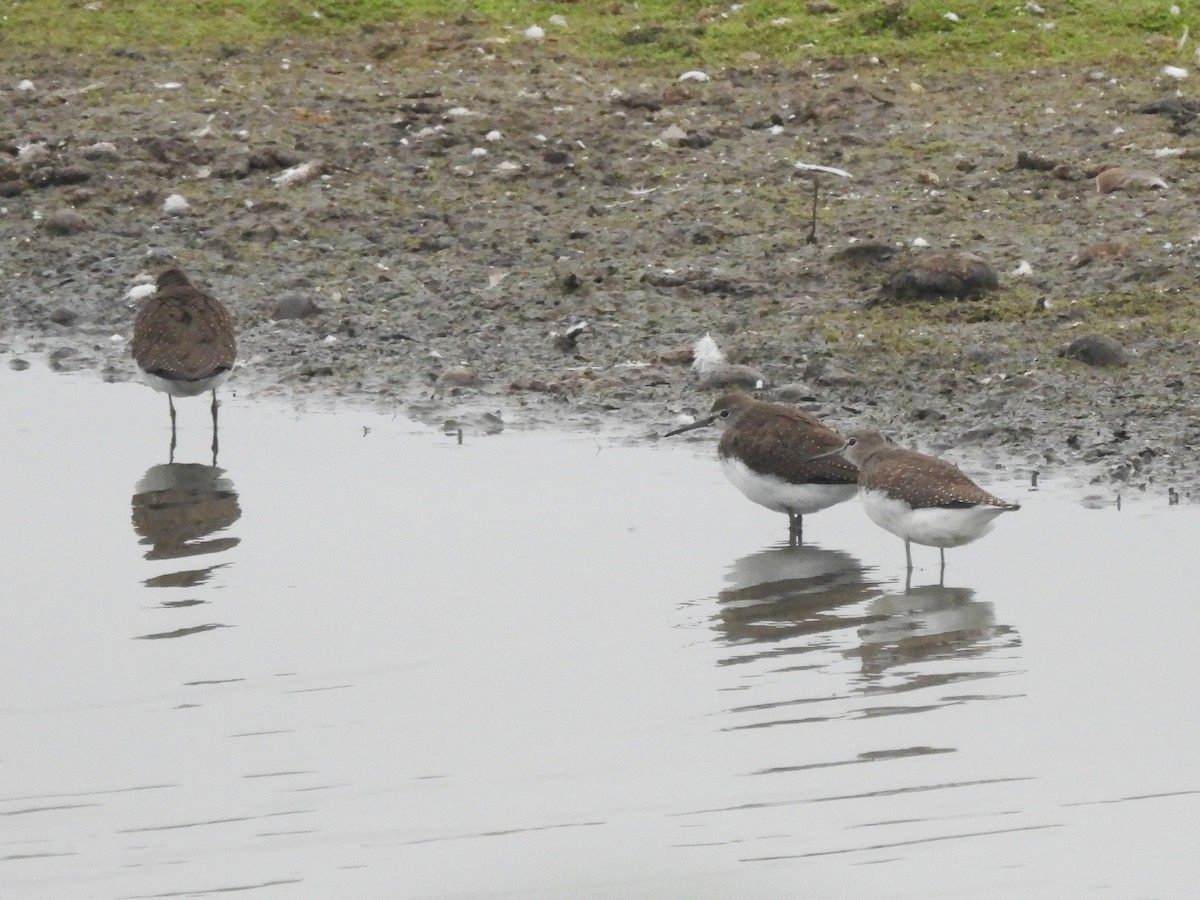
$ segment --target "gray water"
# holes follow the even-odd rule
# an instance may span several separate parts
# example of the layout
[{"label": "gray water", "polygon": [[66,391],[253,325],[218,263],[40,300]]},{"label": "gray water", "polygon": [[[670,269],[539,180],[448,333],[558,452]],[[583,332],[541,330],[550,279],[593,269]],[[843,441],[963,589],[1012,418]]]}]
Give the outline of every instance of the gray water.
[{"label": "gray water", "polygon": [[903,546],[848,503],[805,520],[808,547],[785,547],[786,519],[750,504],[722,479],[707,441],[630,446],[602,436],[512,430],[463,442],[402,418],[355,409],[306,411],[224,392],[219,471],[208,467],[207,404],[181,401],[179,466],[167,467],[167,403],[146,387],[51,373],[38,360],[28,372],[0,371],[4,628],[0,630],[0,897],[28,898],[194,897],[228,892],[267,897],[625,897],[1136,898],[1193,896],[1200,871],[1200,774],[1195,689],[1200,677],[1196,507],[1152,497],[1086,509],[1077,492],[1046,478],[1031,492],[1027,473],[976,472],[992,490],[1025,506],[979,543],[949,552],[944,586],[937,586],[936,550],[916,547],[912,590],[904,590]]}]

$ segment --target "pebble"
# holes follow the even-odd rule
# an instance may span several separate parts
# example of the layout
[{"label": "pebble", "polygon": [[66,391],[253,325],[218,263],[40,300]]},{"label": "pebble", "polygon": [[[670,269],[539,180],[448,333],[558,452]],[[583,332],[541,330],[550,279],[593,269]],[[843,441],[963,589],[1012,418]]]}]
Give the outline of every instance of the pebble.
[{"label": "pebble", "polygon": [[59,209],[52,212],[45,220],[45,227],[48,232],[57,235],[72,235],[88,230],[90,226],[86,219],[76,211],[69,209]]},{"label": "pebble", "polygon": [[1149,172],[1113,167],[1103,171],[1096,176],[1096,183],[1098,192],[1107,194],[1118,191],[1128,191],[1148,189],[1166,189],[1170,186],[1162,177]]},{"label": "pebble", "polygon": [[979,256],[965,252],[953,252],[919,257],[888,280],[882,288],[881,297],[899,302],[914,300],[943,298],[962,299],[979,296],[999,288],[999,280],[991,266]]},{"label": "pebble", "polygon": [[447,369],[439,376],[438,381],[442,386],[457,388],[471,388],[480,386],[482,382],[478,373],[470,367],[460,366]]},{"label": "pebble", "polygon": [[286,294],[280,298],[271,314],[271,318],[275,320],[301,319],[310,317],[319,314],[321,311],[308,295],[298,294]]},{"label": "pebble", "polygon": [[1058,352],[1059,356],[1097,367],[1121,367],[1129,364],[1129,354],[1117,340],[1105,335],[1089,333],[1080,335],[1061,347]]},{"label": "pebble", "polygon": [[721,364],[705,372],[700,378],[699,385],[701,389],[710,390],[737,388],[760,390],[766,385],[765,377],[761,372],[748,365],[741,365]]}]

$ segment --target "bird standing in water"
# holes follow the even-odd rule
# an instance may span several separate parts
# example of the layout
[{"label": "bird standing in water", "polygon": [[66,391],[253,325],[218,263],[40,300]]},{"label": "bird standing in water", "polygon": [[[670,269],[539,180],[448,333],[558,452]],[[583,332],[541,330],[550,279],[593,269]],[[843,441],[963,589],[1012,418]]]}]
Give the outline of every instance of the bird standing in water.
[{"label": "bird standing in water", "polygon": [[875,524],[905,540],[907,571],[912,572],[911,543],[939,547],[942,571],[945,567],[944,549],[973,542],[990,531],[995,518],[1004,512],[1019,510],[1019,505],[1001,500],[978,486],[955,465],[935,457],[895,447],[878,431],[857,431],[850,435],[840,450],[834,451],[858,467],[858,481],[865,510]]},{"label": "bird standing in water", "polygon": [[157,291],[143,302],[134,320],[132,354],[143,380],[153,388],[168,395],[171,424],[171,461],[176,447],[176,417],[173,398],[197,396],[207,391],[212,391],[213,461],[215,466],[218,448],[218,406],[215,389],[229,377],[236,359],[236,337],[230,313],[221,302],[196,288],[179,268],[170,268],[157,276]]},{"label": "bird standing in water", "polygon": [[747,498],[773,511],[787,513],[789,520],[789,536],[794,543],[802,542],[803,517],[852,498],[857,490],[857,469],[846,460],[835,455],[844,443],[841,437],[812,414],[795,408],[759,400],[746,394],[732,393],[717,398],[709,415],[666,433],[670,436],[725,421],[726,426],[718,445],[718,456],[725,475]]}]

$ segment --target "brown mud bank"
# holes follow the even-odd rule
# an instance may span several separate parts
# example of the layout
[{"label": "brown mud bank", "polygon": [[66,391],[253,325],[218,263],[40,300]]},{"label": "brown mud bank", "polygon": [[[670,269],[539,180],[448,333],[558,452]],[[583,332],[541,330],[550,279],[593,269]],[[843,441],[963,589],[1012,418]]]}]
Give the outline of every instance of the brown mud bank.
[{"label": "brown mud bank", "polygon": [[[1169,91],[1156,74],[1122,76],[1098,70],[939,78],[861,61],[783,70],[764,65],[707,72],[708,81],[573,61],[531,42],[495,46],[458,27],[426,42],[423,55],[400,54],[383,34],[350,46],[300,45],[190,57],[116,52],[106,57],[0,61],[0,223],[6,291],[0,322],[7,357],[44,351],[58,367],[132,378],[127,344],[139,286],[168,254],[237,315],[242,365],[230,384],[258,394],[387,404],[425,421],[459,420],[478,428],[549,423],[658,435],[684,412],[706,409],[724,378],[693,371],[691,346],[710,333],[729,361],[763,376],[765,396],[810,408],[838,428],[873,427],[934,452],[952,445],[1030,472],[1070,468],[1098,481],[1187,495],[1200,475],[1197,363],[1195,167],[1188,107],[1138,111]],[[971,253],[999,282],[964,299],[880,290],[913,281],[912,266],[937,253]],[[841,167],[853,177],[821,175],[815,242],[808,241],[812,181],[795,162]],[[1142,174],[1130,179],[1092,177],[1107,164]]]}]

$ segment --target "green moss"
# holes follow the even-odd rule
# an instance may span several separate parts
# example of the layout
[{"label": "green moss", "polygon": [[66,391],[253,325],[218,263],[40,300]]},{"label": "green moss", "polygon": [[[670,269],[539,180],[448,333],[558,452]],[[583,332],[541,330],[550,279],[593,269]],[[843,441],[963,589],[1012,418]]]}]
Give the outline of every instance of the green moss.
[{"label": "green moss", "polygon": [[[748,0],[739,6],[696,0],[579,0],[575,2],[492,0],[131,0],[0,0],[0,50],[10,55],[188,47],[204,53],[225,46],[260,46],[288,38],[344,38],[396,26],[388,35],[406,41],[426,29],[461,28],[481,39],[520,39],[525,28],[536,22],[546,29],[546,50],[599,60],[631,58],[649,67],[745,65],[754,60],[785,65],[805,64],[815,59],[863,59],[874,55],[891,65],[913,64],[944,72],[1092,62],[1115,68],[1136,62],[1188,62],[1189,53],[1173,46],[1185,27],[1200,27],[1200,15],[1189,9],[1175,17],[1161,0],[1047,3],[1054,16],[1035,16],[1013,0],[964,4],[957,23],[945,19],[946,3],[935,0],[841,0],[838,14],[811,15],[802,0]],[[566,28],[548,23],[552,14],[566,18]]]}]

